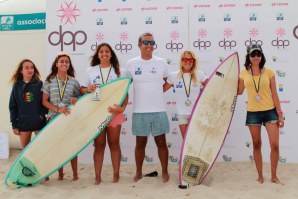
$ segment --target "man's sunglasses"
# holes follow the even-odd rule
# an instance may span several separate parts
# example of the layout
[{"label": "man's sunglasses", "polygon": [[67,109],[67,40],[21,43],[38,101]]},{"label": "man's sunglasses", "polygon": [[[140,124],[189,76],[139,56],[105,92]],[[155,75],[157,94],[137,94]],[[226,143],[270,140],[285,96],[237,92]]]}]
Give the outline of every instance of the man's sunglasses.
[{"label": "man's sunglasses", "polygon": [[150,41],[148,40],[144,40],[143,39],[142,44],[146,45],[150,44],[151,46],[155,45],[155,41],[154,40]]},{"label": "man's sunglasses", "polygon": [[261,57],[262,56],[262,52],[258,51],[253,51],[250,55],[250,57],[256,57],[254,56]]},{"label": "man's sunglasses", "polygon": [[181,60],[183,61],[181,62],[188,63],[186,62],[193,63],[195,62],[195,59],[193,58],[182,58]]}]

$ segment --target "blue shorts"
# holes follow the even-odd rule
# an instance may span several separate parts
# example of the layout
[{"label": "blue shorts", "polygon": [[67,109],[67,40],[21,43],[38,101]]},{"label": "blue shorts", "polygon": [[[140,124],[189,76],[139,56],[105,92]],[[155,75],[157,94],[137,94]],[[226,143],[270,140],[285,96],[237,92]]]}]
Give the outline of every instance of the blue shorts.
[{"label": "blue shorts", "polygon": [[169,123],[168,118],[166,112],[155,112],[153,113],[133,113],[132,118],[132,131],[133,135],[140,136],[148,136],[152,133],[152,136],[156,136],[164,134],[169,133]]},{"label": "blue shorts", "polygon": [[265,125],[265,123],[269,122],[270,123],[276,123],[278,120],[278,115],[275,108],[273,109],[264,111],[252,112],[247,111],[246,124],[246,126],[253,125],[259,125],[261,126],[262,124]]}]

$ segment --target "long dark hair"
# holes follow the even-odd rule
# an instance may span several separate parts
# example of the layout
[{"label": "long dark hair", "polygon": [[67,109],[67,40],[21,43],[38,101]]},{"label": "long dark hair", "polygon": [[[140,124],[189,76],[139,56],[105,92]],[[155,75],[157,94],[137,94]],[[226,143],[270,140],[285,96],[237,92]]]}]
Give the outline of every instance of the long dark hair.
[{"label": "long dark hair", "polygon": [[111,57],[110,61],[112,66],[113,67],[115,72],[118,78],[120,75],[120,68],[118,59],[115,52],[114,51],[111,46],[107,43],[102,43],[98,45],[95,52],[94,53],[91,57],[91,61],[90,63],[91,67],[96,66],[100,64],[100,59],[98,58],[98,54],[100,50],[100,48],[104,46],[108,47],[111,53]]},{"label": "long dark hair", "polygon": [[266,58],[265,57],[262,49],[260,45],[258,44],[253,44],[247,47],[247,52],[245,60],[245,64],[244,65],[247,71],[248,70],[251,68],[250,56],[251,55],[249,54],[255,50],[252,51],[250,50],[255,49],[256,49],[260,51],[261,53],[261,60],[259,66],[259,67],[261,70],[264,66],[266,62]]},{"label": "long dark hair", "polygon": [[32,64],[34,68],[34,73],[32,77],[32,80],[38,80],[39,82],[40,78],[40,74],[37,68],[33,62],[34,61],[32,61],[28,59],[23,59],[18,65],[18,66],[12,77],[10,81],[11,82],[14,84],[20,80],[23,80],[23,74],[21,72],[23,68],[23,64],[26,62],[28,62],[32,63]]},{"label": "long dark hair", "polygon": [[56,65],[61,57],[68,57],[69,61],[69,67],[67,71],[67,75],[73,77],[74,79],[75,75],[75,71],[71,61],[70,57],[67,53],[63,52],[60,52],[55,59],[52,64],[51,71],[49,75],[47,76],[46,81],[50,82],[50,78],[51,79],[57,75],[58,71],[58,67]]}]

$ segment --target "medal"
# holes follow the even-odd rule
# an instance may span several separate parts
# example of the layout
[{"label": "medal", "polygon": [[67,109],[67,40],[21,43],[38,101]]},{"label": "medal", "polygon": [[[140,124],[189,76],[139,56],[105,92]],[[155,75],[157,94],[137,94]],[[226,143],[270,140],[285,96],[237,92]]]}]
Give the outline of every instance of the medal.
[{"label": "medal", "polygon": [[58,106],[59,108],[64,107],[65,107],[65,104],[61,102],[60,102]]},{"label": "medal", "polygon": [[65,107],[65,105],[66,104],[62,103],[64,96],[67,83],[68,78],[66,75],[66,78],[61,84],[60,86],[60,79],[59,81],[58,76],[56,76],[57,80],[57,81],[59,92],[60,101],[61,101],[58,106],[59,108],[61,107]]},{"label": "medal", "polygon": [[258,94],[257,96],[256,94],[255,99],[257,102],[261,100],[261,98]]},{"label": "medal", "polygon": [[190,95],[191,81],[192,76],[190,76],[190,80],[188,90],[186,87],[185,81],[183,75],[182,76],[183,83],[184,85],[185,91],[187,98],[187,100],[185,100],[185,105],[187,106],[191,106],[192,103],[190,99],[189,98]]},{"label": "medal", "polygon": [[253,71],[251,68],[252,77],[256,93],[257,93],[255,97],[255,101],[258,102],[261,100],[261,96],[259,94],[260,87],[261,73],[261,69],[260,72],[260,76],[258,82],[258,86],[256,86],[256,83],[253,76]]},{"label": "medal", "polygon": [[187,99],[185,102],[186,107],[187,106],[190,106],[192,104],[191,100]]}]

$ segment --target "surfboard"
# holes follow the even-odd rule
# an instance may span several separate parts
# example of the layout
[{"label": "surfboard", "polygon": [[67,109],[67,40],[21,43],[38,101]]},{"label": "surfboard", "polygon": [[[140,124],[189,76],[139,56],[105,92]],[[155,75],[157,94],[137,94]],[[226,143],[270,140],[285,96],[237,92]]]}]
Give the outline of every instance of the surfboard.
[{"label": "surfboard", "polygon": [[235,52],[225,59],[221,63],[213,72],[203,90],[200,94],[193,108],[184,140],[182,144],[180,156],[179,173],[180,188],[185,188],[200,184],[205,178],[212,167],[219,153],[229,129],[235,108],[237,99],[237,94],[239,70],[239,60],[237,52]]},{"label": "surfboard", "polygon": [[123,77],[110,82],[101,86],[99,90],[100,97],[100,101],[92,101],[91,98],[93,93],[87,94],[79,98],[77,102],[74,106],[70,105],[71,113],[67,116],[61,114],[52,119],[28,145],[19,155],[14,162],[6,177],[5,182],[7,186],[16,187],[20,187],[31,186],[36,184],[56,171],[71,160],[98,136],[114,116],[108,112],[108,107],[116,104],[121,105],[127,94],[131,80],[129,77]]}]

